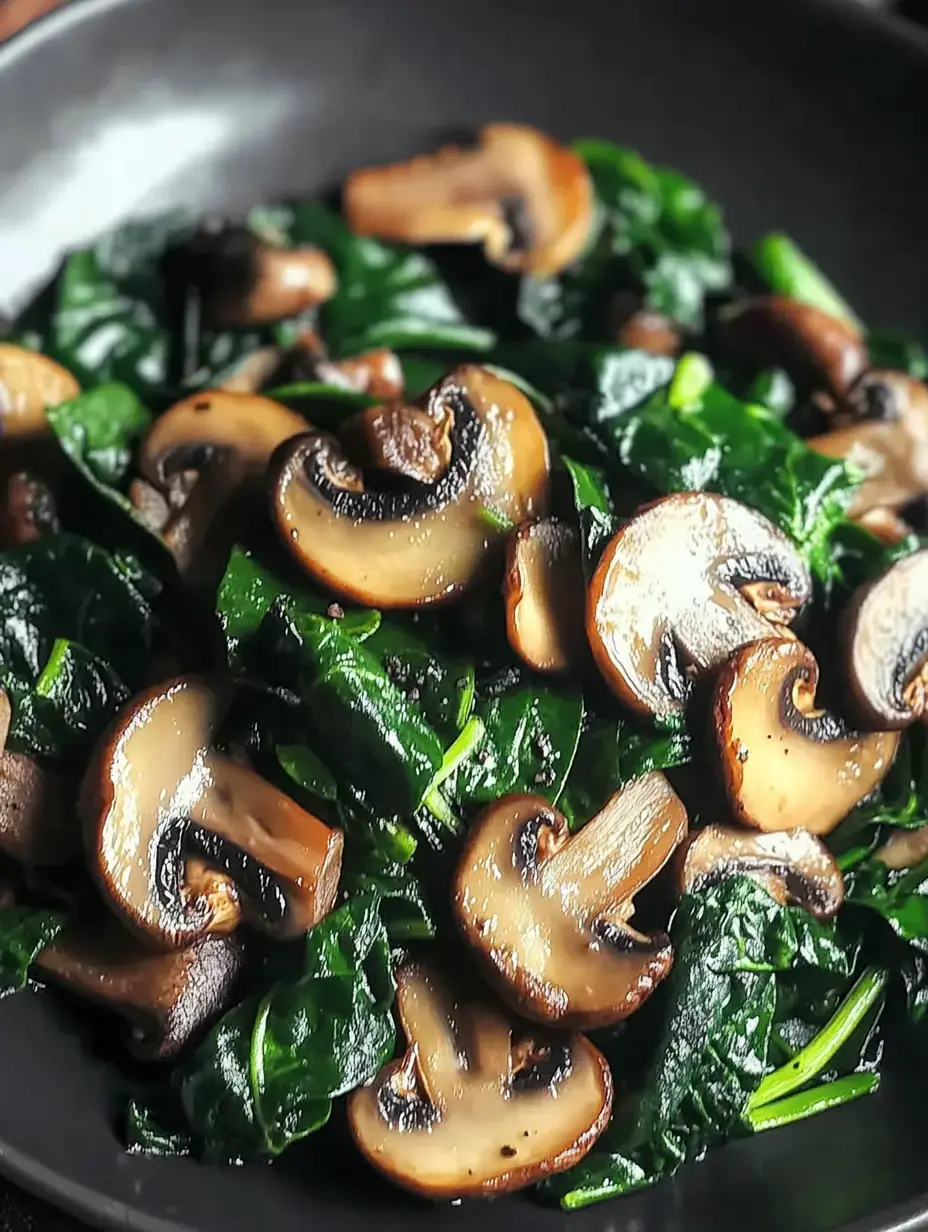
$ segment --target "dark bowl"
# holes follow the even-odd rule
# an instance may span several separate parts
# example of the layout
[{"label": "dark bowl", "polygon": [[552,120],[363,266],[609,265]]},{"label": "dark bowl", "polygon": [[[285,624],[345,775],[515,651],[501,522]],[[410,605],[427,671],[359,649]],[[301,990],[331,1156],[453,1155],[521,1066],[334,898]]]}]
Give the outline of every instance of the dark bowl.
[{"label": "dark bowl", "polygon": [[[928,54],[876,20],[834,4],[776,0],[533,0],[84,0],[56,14],[0,50],[0,311],[11,308],[51,270],[59,253],[125,216],[150,214],[168,205],[231,208],[333,184],[353,165],[427,149],[439,133],[494,119],[528,120],[562,137],[598,135],[628,142],[698,178],[725,205],[737,237],[746,239],[774,227],[788,230],[832,274],[865,320],[928,335],[928,167],[923,150],[928,117]],[[266,1168],[218,1170],[183,1161],[149,1161],[124,1155],[116,1129],[129,1077],[57,998],[47,994],[13,998],[0,1005],[0,1170],[96,1224],[153,1230],[255,1228],[325,1232],[375,1224],[386,1232],[611,1230],[711,1232],[824,1232],[841,1227],[915,1229],[928,1219],[928,1074],[919,1046],[897,1040],[880,1095],[797,1126],[731,1145],[653,1191],[570,1216],[518,1199],[452,1208],[415,1203],[388,1189],[358,1162],[338,1127]]]}]

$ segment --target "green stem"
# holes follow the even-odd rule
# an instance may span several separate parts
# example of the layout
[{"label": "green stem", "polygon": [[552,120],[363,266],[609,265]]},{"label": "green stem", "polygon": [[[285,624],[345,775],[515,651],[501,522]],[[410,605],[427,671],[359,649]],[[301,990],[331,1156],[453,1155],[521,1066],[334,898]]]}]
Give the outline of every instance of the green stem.
[{"label": "green stem", "polygon": [[802,302],[840,319],[859,329],[863,327],[851,308],[822,272],[789,237],[781,233],[770,233],[758,241],[749,252],[749,258],[756,271],[772,291]]},{"label": "green stem", "polygon": [[790,1124],[872,1093],[879,1085],[879,1076],[874,1073],[850,1074],[831,1083],[823,1083],[809,1091],[797,1093],[755,1110],[749,1110],[747,1119],[753,1131],[757,1132]]},{"label": "green stem", "polygon": [[54,643],[48,659],[35,684],[35,692],[41,696],[46,696],[51,692],[54,686],[54,682],[60,670],[67,653],[69,643],[67,639],[57,638]]},{"label": "green stem", "polygon": [[477,716],[473,716],[446,751],[439,767],[429,785],[423,798],[423,805],[439,820],[448,825],[449,815],[456,829],[458,820],[450,812],[448,804],[438,789],[463,762],[472,755],[482,740],[485,732],[484,722]]},{"label": "green stem", "polygon": [[888,973],[884,968],[871,967],[864,971],[842,1004],[824,1028],[788,1063],[775,1070],[764,1079],[747,1104],[749,1117],[755,1110],[791,1095],[819,1075],[839,1050],[849,1039],[886,988]]},{"label": "green stem", "polygon": [[487,505],[480,505],[477,510],[478,516],[492,531],[500,533],[508,533],[515,529],[515,524],[504,511]]},{"label": "green stem", "polygon": [[713,369],[708,359],[699,352],[691,352],[683,355],[678,362],[668,392],[667,399],[671,408],[681,411],[685,411],[698,404],[703,394],[713,380]]}]

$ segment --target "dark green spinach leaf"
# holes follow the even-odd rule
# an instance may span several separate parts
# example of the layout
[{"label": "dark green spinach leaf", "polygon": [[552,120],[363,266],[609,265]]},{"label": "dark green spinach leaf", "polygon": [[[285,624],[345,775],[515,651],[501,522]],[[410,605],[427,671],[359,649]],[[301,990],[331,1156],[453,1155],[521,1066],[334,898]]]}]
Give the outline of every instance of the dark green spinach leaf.
[{"label": "dark green spinach leaf", "polygon": [[0,997],[19,991],[26,986],[31,965],[39,953],[56,938],[66,922],[66,916],[61,911],[24,905],[8,905],[0,907]]}]

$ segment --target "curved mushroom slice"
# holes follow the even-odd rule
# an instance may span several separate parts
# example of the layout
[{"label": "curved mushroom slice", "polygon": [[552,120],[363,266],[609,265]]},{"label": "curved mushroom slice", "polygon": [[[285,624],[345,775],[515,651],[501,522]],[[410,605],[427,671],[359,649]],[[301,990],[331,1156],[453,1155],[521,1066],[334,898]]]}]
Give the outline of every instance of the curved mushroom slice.
[{"label": "curved mushroom slice", "polygon": [[852,392],[852,399],[862,415],[858,422],[807,440],[809,447],[827,456],[846,460],[863,471],[865,478],[850,507],[850,516],[859,518],[875,509],[899,510],[928,491],[928,387],[903,373],[871,371],[863,378]]},{"label": "curved mushroom slice", "polygon": [[474,823],[454,876],[452,898],[456,922],[503,998],[519,1012],[543,1023],[580,1029],[609,1025],[636,1011],[670,969],[673,957],[667,935],[646,936],[627,924],[634,911],[634,896],[658,873],[686,833],[686,811],[664,776],[653,771],[616,793],[593,820],[572,837],[566,819],[541,798],[528,795],[505,796],[486,808]]},{"label": "curved mushroom slice", "polygon": [[928,719],[928,547],[896,561],[879,579],[860,590],[853,600],[844,624],[844,633],[849,679],[857,711],[864,722],[882,730],[903,728],[920,719]]},{"label": "curved mushroom slice", "polygon": [[17,438],[41,435],[49,431],[45,411],[80,394],[80,386],[74,377],[62,366],[44,355],[9,343],[0,343],[0,438]]},{"label": "curved mushroom slice", "polygon": [[894,828],[888,838],[875,853],[875,858],[892,870],[904,870],[915,866],[928,856],[928,824],[912,829]]},{"label": "curved mushroom slice", "polygon": [[645,508],[620,530],[606,548],[590,585],[587,610],[587,633],[598,667],[620,699],[637,712],[665,719],[682,712],[693,678],[718,666],[739,646],[782,633],[811,593],[811,576],[793,543],[759,513],[731,499],[697,491],[667,497]]},{"label": "curved mushroom slice", "polygon": [[231,932],[244,918],[277,937],[302,934],[326,914],[335,900],[340,872],[343,837],[248,768],[213,750],[213,734],[229,701],[221,686],[205,678],[181,677],[135,698],[123,711],[85,775],[81,805],[85,821],[89,861],[110,906],[132,926],[164,947],[180,948],[209,933]]},{"label": "curved mushroom slice", "polygon": [[772,639],[740,649],[724,668],[716,685],[713,708],[715,740],[726,791],[737,819],[765,831],[805,829],[814,834],[826,835],[883,780],[893,763],[899,740],[897,732],[860,733],[848,730],[833,714],[816,708],[815,697],[819,675],[817,663],[808,649],[794,640]]},{"label": "curved mushroom slice", "polygon": [[604,1058],[584,1036],[539,1037],[512,1023],[499,1009],[484,1003],[454,998],[435,972],[411,963],[397,973],[397,1014],[408,1045],[405,1055],[383,1067],[372,1084],[349,1095],[348,1120],[355,1141],[366,1160],[393,1182],[426,1198],[452,1198],[493,1195],[514,1190],[574,1165],[588,1152],[609,1121],[613,1092],[612,1078]]},{"label": "curved mushroom slice", "polygon": [[584,621],[585,589],[578,537],[573,528],[552,517],[524,523],[510,539],[503,589],[509,642],[515,652],[533,669],[543,673],[566,671],[578,662],[584,647]]},{"label": "curved mushroom slice", "polygon": [[725,825],[711,824],[689,836],[674,857],[680,893],[686,893],[726,877],[745,874],[765,887],[778,902],[798,904],[820,919],[832,919],[844,901],[843,877],[833,857],[822,841],[802,828],[766,833]]},{"label": "curved mushroom slice", "polygon": [[487,508],[514,523],[544,512],[548,495],[549,455],[547,439],[529,401],[516,388],[482,368],[467,366],[455,371],[430,390],[424,400],[424,412],[433,423],[446,425],[451,448],[448,463],[435,482],[372,486],[346,456],[338,439],[319,432],[307,433],[280,447],[270,466],[272,514],[284,543],[307,572],[338,595],[380,608],[413,607],[452,598],[476,579],[499,536],[487,522]]},{"label": "curved mushroom slice", "polygon": [[325,252],[313,246],[289,248],[263,241],[247,228],[228,224],[221,220],[212,225],[208,224],[187,244],[172,254],[172,261],[180,280],[194,288],[199,297],[205,323],[219,328],[265,324],[299,314],[328,300],[337,291],[337,278],[334,266]]},{"label": "curved mushroom slice", "polygon": [[679,327],[669,318],[652,310],[640,308],[625,320],[618,329],[616,339],[620,346],[644,351],[650,354],[677,357],[683,345],[683,336]]},{"label": "curved mushroom slice", "polygon": [[70,925],[35,960],[40,973],[58,985],[108,1008],[126,1018],[132,1027],[131,1051],[147,1060],[165,1060],[174,1056],[228,1005],[230,993],[244,966],[244,950],[237,936],[205,937],[184,949],[158,953],[153,951],[114,922]]},{"label": "curved mushroom slice", "polygon": [[[270,456],[280,443],[306,430],[306,420],[283,405],[258,395],[212,390],[192,396],[174,405],[155,421],[141,444],[138,463],[143,476],[176,510],[163,526],[162,534],[175,557],[182,574],[210,574],[216,562],[235,537],[241,512],[232,508],[233,500],[258,484],[264,476]],[[180,500],[175,497],[180,480]],[[149,494],[145,507],[153,505]]]},{"label": "curved mushroom slice", "polygon": [[386,348],[375,348],[353,357],[336,360],[319,358],[315,364],[315,375],[318,380],[337,387],[387,401],[401,398],[404,391],[405,379],[400,359],[393,351]]},{"label": "curved mushroom slice", "polygon": [[913,527],[895,511],[885,508],[875,507],[858,516],[854,519],[860,526],[886,545],[895,546],[903,542],[914,533]]},{"label": "curved mushroom slice", "polygon": [[342,426],[340,435],[342,444],[355,465],[362,470],[372,469],[422,484],[435,484],[448,469],[452,454],[452,416],[397,403],[368,408],[348,418]]},{"label": "curved mushroom slice", "polygon": [[55,498],[49,485],[42,479],[26,471],[18,471],[8,477],[4,504],[0,511],[0,548],[33,542],[40,538],[60,531]]},{"label": "curved mushroom slice", "polygon": [[557,273],[580,255],[587,241],[593,215],[593,192],[587,168],[579,155],[532,128],[511,124],[491,124],[481,129],[476,148],[443,147],[435,155],[393,165],[357,171],[348,177],[343,197],[348,224],[355,233],[415,244],[452,243],[482,243],[488,261],[510,271],[545,276]]},{"label": "curved mushroom slice", "polygon": [[8,694],[0,687],[0,851],[20,864],[30,867],[60,866],[70,863],[79,857],[81,850],[80,828],[76,813],[74,787],[65,778],[27,755],[7,751],[5,747],[12,718],[12,712]]},{"label": "curved mushroom slice", "polygon": [[720,314],[721,340],[734,359],[762,368],[779,367],[785,369],[799,385],[812,390],[826,390],[840,397],[844,395],[869,365],[867,347],[858,329],[845,320],[831,316],[820,309],[784,296],[772,295],[739,301]]}]

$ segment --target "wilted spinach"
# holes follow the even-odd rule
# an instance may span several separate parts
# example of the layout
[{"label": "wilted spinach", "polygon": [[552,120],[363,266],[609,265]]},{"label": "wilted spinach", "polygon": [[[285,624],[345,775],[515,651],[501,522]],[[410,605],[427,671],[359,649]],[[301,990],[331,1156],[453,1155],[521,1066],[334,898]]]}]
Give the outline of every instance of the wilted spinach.
[{"label": "wilted spinach", "polygon": [[66,918],[62,912],[47,908],[22,905],[0,905],[0,998],[23,989],[27,983],[30,966],[40,952],[54,940],[65,924]]}]

